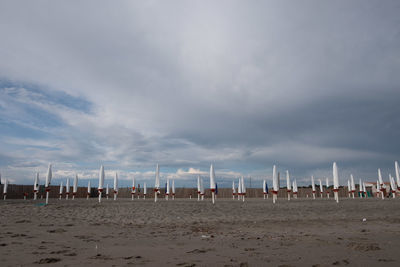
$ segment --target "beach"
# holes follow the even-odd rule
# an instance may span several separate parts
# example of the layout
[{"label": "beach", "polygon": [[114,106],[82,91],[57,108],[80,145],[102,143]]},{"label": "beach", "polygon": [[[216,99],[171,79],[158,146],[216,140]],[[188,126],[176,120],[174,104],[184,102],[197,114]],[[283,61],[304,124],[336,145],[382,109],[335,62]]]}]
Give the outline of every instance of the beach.
[{"label": "beach", "polygon": [[25,266],[47,264],[58,266],[121,266],[130,265],[153,266],[330,266],[334,265],[365,266],[400,266],[400,256],[398,252],[400,245],[400,199],[341,199],[338,204],[332,199],[315,199],[306,198],[289,200],[280,197],[274,206],[271,199],[249,198],[244,202],[236,200],[218,198],[214,207],[209,198],[199,202],[196,199],[179,199],[166,201],[162,198],[156,203],[152,200],[120,198],[116,201],[104,199],[100,205],[96,198],[86,199],[79,198],[74,200],[64,200],[51,199],[48,206],[43,206],[44,200],[37,201],[16,199],[0,201],[0,254],[3,266]]}]

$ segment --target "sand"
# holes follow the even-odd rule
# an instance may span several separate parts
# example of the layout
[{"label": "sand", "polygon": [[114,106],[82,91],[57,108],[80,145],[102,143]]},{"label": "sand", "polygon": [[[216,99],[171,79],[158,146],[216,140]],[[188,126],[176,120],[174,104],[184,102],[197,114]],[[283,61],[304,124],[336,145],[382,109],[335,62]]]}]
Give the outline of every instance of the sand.
[{"label": "sand", "polygon": [[42,264],[58,266],[119,266],[132,265],[155,266],[329,266],[333,265],[366,266],[400,266],[400,199],[344,199],[338,204],[326,199],[300,199],[288,201],[280,198],[275,206],[270,200],[256,199],[248,199],[244,202],[230,199],[218,199],[216,205],[212,206],[209,199],[199,203],[196,199],[177,199],[173,201],[133,200],[127,199],[105,200],[99,205],[96,199],[57,200],[51,198],[49,206],[39,206],[43,201],[6,200],[0,202],[1,215],[0,220],[0,248],[1,266],[37,265]]}]

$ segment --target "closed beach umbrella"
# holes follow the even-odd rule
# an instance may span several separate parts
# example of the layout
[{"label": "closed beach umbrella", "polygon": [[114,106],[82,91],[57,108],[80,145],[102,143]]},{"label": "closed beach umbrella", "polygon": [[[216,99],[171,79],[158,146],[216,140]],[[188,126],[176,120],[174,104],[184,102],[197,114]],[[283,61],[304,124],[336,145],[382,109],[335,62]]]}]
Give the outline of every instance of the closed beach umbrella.
[{"label": "closed beach umbrella", "polygon": [[116,171],[115,175],[114,180],[113,192],[114,190],[114,200],[118,199],[117,198],[118,192],[118,175]]},{"label": "closed beach umbrella", "polygon": [[68,201],[70,190],[70,185],[69,178],[67,178],[66,183],[66,198]]},{"label": "closed beach umbrella", "polygon": [[392,197],[395,198],[396,191],[394,190],[396,190],[394,178],[391,176],[391,173],[389,176],[391,189]]},{"label": "closed beach umbrella", "polygon": [[169,199],[170,189],[170,182],[168,177],[167,179],[165,189],[165,199],[167,200]]},{"label": "closed beach umbrella", "polygon": [[201,190],[200,177],[198,174],[197,181],[197,188],[198,198],[198,202],[200,200]]},{"label": "closed beach umbrella", "polygon": [[59,199],[61,200],[63,192],[63,184],[61,181],[59,191]]},{"label": "closed beach umbrella", "polygon": [[6,199],[8,187],[8,179],[5,179],[3,186],[3,197],[5,201]]},{"label": "closed beach umbrella", "polygon": [[245,200],[246,189],[244,181],[244,177],[242,175],[241,179],[241,183],[242,199],[244,203]]},{"label": "closed beach umbrella", "polygon": [[351,187],[350,180],[347,181],[348,187],[348,196],[350,199],[351,193]]},{"label": "closed beach umbrella", "polygon": [[212,202],[214,205],[215,201],[215,174],[213,164],[211,164],[210,169],[210,188],[212,195]]},{"label": "closed beach umbrella", "polygon": [[293,182],[293,192],[294,198],[296,198],[297,200],[298,194],[297,182],[296,178]]},{"label": "closed beach umbrella", "polygon": [[379,181],[377,181],[376,186],[377,191],[376,194],[377,198],[378,197],[381,189],[380,190],[380,185]]},{"label": "closed beach umbrella", "polygon": [[273,165],[273,203],[275,203],[276,202],[279,189],[279,185],[277,172],[276,171],[276,167],[277,166]]},{"label": "closed beach umbrella", "polygon": [[37,198],[37,194],[39,190],[39,174],[37,171],[34,181],[34,190],[33,188],[34,196],[34,200],[38,199]]},{"label": "closed beach umbrella", "polygon": [[351,191],[353,199],[354,199],[355,195],[355,189],[356,191],[355,185],[354,178],[352,174],[351,173],[350,178]]},{"label": "closed beach umbrella", "polygon": [[49,194],[50,190],[50,186],[52,177],[52,166],[53,165],[49,164],[47,173],[45,182],[46,198],[46,206],[48,203]]},{"label": "closed beach umbrella", "polygon": [[132,183],[131,194],[132,200],[134,200],[134,196],[136,192],[135,177],[132,177]]},{"label": "closed beach umbrella", "polygon": [[74,179],[73,186],[73,199],[74,199],[77,193],[78,185],[78,176],[77,173]]},{"label": "closed beach umbrella", "polygon": [[328,200],[330,198],[329,191],[329,179],[330,178],[326,177],[326,193]]},{"label": "closed beach umbrella", "polygon": [[315,199],[315,192],[316,194],[315,183],[314,178],[315,177],[311,176],[311,181],[312,189],[313,199]]},{"label": "closed beach umbrella", "polygon": [[263,195],[265,200],[266,198],[266,193],[267,195],[266,188],[266,180],[263,180]]},{"label": "closed beach umbrella", "polygon": [[323,180],[319,179],[320,186],[320,190],[321,198],[323,198],[323,188],[322,181]]},{"label": "closed beach umbrella", "polygon": [[290,194],[292,190],[291,185],[290,177],[289,172],[290,171],[286,170],[286,176],[287,188],[288,200],[290,200]]},{"label": "closed beach umbrella", "polygon": [[87,198],[88,200],[91,194],[91,183],[92,182],[88,181],[87,194]]},{"label": "closed beach umbrella", "polygon": [[381,171],[382,170],[378,169],[378,176],[380,188],[381,196],[383,200],[384,198],[384,185],[382,177]]},{"label": "closed beach umbrella", "polygon": [[109,199],[109,185],[107,182],[106,189],[106,198]]},{"label": "closed beach umbrella", "polygon": [[399,166],[397,161],[395,161],[395,172],[397,183],[397,189],[400,190],[400,171]]},{"label": "closed beach umbrella", "polygon": [[144,200],[146,198],[147,190],[147,186],[146,181],[143,185],[143,190]]},{"label": "closed beach umbrella", "polygon": [[159,168],[159,167],[158,163],[156,166],[155,179],[155,185],[154,189],[155,195],[155,203],[157,200],[157,196],[159,192],[160,186]]},{"label": "closed beach umbrella", "polygon": [[333,188],[335,199],[337,203],[339,202],[339,198],[338,194],[339,188],[339,179],[337,165],[335,161],[333,164]]},{"label": "closed beach umbrella", "polygon": [[232,181],[232,194],[234,200],[235,198],[236,190],[234,181]]},{"label": "closed beach umbrella", "polygon": [[172,181],[172,197],[173,201],[175,197],[175,184],[173,179]]},{"label": "closed beach umbrella", "polygon": [[363,196],[363,186],[362,181],[363,180],[359,179],[359,197],[362,198]]},{"label": "closed beach umbrella", "polygon": [[100,204],[101,200],[104,184],[105,174],[104,170],[104,166],[102,164],[99,172],[99,181],[98,186],[99,198],[99,202]]},{"label": "closed beach umbrella", "polygon": [[201,192],[201,200],[204,200],[204,186],[203,179],[200,180]]}]

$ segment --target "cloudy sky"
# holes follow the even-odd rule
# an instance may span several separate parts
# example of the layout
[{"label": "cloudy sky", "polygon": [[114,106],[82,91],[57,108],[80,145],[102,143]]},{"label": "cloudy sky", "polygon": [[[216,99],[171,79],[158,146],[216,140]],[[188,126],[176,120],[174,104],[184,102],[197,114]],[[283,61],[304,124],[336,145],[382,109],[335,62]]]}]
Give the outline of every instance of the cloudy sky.
[{"label": "cloudy sky", "polygon": [[83,179],[96,179],[99,166],[104,163],[109,179],[116,170],[127,185],[134,174],[139,181],[153,180],[155,164],[160,163],[163,177],[175,177],[179,186],[194,186],[194,176],[200,174],[206,177],[211,162],[215,165],[217,177],[222,185],[229,185],[234,177],[241,175],[251,176],[255,186],[264,178],[271,179],[273,163],[282,172],[288,169],[301,185],[309,182],[310,174],[318,177],[331,176],[332,161],[337,161],[342,185],[346,182],[350,173],[367,180],[376,180],[377,168],[381,168],[385,178],[394,171],[394,161],[400,158],[400,1],[394,1],[171,1],[12,1],[2,0],[0,4],[0,169],[2,176],[16,183],[30,183],[36,170],[44,177],[48,162],[54,163],[54,179],[64,179],[77,173]]}]

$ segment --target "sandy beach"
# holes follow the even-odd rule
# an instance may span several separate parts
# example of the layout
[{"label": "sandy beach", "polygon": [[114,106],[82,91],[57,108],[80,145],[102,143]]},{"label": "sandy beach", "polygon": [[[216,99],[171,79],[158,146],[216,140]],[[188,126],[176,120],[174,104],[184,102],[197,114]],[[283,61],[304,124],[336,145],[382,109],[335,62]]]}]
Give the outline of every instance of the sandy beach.
[{"label": "sandy beach", "polygon": [[1,212],[0,251],[2,266],[25,266],[41,264],[52,264],[58,266],[81,266],[85,265],[108,266],[138,265],[151,266],[329,266],[333,265],[366,266],[398,266],[400,261],[398,250],[400,246],[400,212],[398,199],[342,199],[338,205],[331,199],[299,199],[290,201],[279,199],[277,205],[272,205],[271,200],[249,199],[245,202],[229,199],[218,199],[216,205],[212,206],[209,199],[202,202],[192,199],[178,199],[174,201],[133,200],[128,199],[104,200],[100,205],[96,199],[57,200],[53,198],[48,206],[42,206],[43,201],[21,200],[12,200],[0,201]]}]

